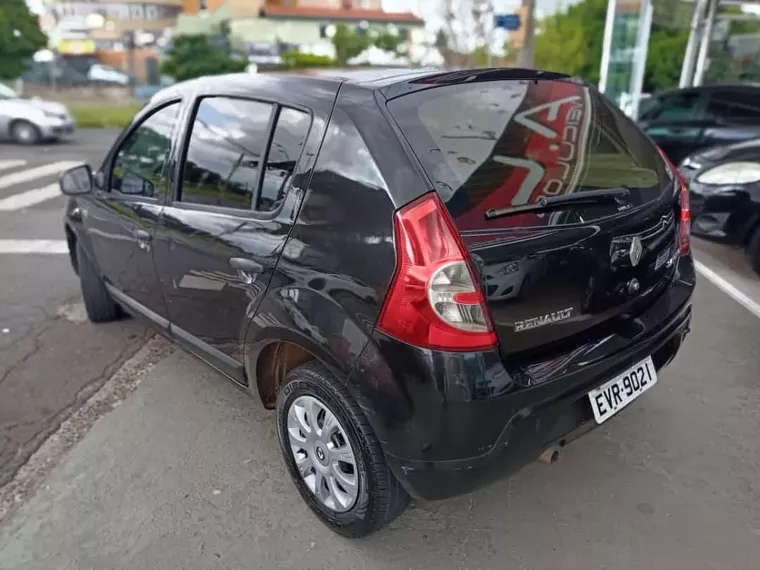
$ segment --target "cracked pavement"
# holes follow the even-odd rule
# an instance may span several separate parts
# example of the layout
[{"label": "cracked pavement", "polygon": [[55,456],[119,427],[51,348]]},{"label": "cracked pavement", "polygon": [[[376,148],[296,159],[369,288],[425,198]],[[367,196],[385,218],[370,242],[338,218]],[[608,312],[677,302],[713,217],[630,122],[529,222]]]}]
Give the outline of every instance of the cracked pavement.
[{"label": "cracked pavement", "polygon": [[[6,484],[39,446],[129,358],[143,345],[150,335],[145,328],[130,320],[105,326],[94,326],[87,322],[81,305],[78,279],[72,270],[67,255],[3,254],[0,258],[0,401],[0,487]],[[99,131],[95,133],[82,133],[77,141],[26,149],[0,144],[0,156],[24,154],[30,165],[75,159],[97,164],[117,133],[113,131]],[[61,199],[36,209],[0,213],[0,237],[63,239]],[[9,231],[19,231],[23,229],[22,235],[5,235]]]}]

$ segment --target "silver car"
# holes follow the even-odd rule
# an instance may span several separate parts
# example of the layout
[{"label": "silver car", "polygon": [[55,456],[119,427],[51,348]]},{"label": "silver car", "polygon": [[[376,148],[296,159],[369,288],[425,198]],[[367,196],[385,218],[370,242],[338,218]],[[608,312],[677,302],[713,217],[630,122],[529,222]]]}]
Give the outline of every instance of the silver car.
[{"label": "silver car", "polygon": [[21,144],[33,144],[46,140],[53,140],[70,135],[74,132],[75,124],[67,108],[60,103],[38,99],[23,99],[12,89],[0,82],[0,139],[9,138]]}]

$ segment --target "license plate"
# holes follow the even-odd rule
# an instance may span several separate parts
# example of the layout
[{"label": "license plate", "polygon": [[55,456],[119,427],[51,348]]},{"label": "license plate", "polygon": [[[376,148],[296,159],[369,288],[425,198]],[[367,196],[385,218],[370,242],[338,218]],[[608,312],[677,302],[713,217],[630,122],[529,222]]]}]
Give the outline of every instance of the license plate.
[{"label": "license plate", "polygon": [[596,422],[600,424],[607,420],[651,387],[657,382],[657,374],[651,357],[646,358],[617,376],[591,391],[588,394]]}]

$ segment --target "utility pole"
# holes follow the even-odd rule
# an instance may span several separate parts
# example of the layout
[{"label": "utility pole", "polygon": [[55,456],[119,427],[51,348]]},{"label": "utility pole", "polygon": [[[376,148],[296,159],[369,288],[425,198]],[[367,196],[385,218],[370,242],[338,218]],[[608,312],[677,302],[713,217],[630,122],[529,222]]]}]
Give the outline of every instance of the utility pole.
[{"label": "utility pole", "polygon": [[525,19],[523,23],[523,44],[518,55],[517,62],[517,66],[523,68],[533,68],[534,64],[534,49],[535,27],[535,0],[522,0],[523,13]]},{"label": "utility pole", "polygon": [[707,65],[707,61],[711,44],[713,27],[715,22],[717,10],[718,0],[709,0],[708,9],[705,23],[703,27],[700,47],[696,62],[692,85],[697,86],[701,85],[703,80],[705,70]]},{"label": "utility pole", "polygon": [[707,0],[695,0],[688,41],[684,56],[679,84],[680,88],[691,86],[696,62],[697,52],[697,48],[699,40],[699,34],[704,18]]}]

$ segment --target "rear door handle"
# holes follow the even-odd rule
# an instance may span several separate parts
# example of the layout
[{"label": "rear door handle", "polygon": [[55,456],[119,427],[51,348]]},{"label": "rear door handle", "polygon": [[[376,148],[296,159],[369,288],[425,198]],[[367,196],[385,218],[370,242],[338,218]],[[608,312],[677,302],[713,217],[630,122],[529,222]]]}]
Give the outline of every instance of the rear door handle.
[{"label": "rear door handle", "polygon": [[245,284],[251,284],[255,279],[256,275],[263,272],[263,266],[257,262],[247,258],[233,257],[235,258],[230,258],[229,263],[232,268],[236,269],[239,277]]}]

